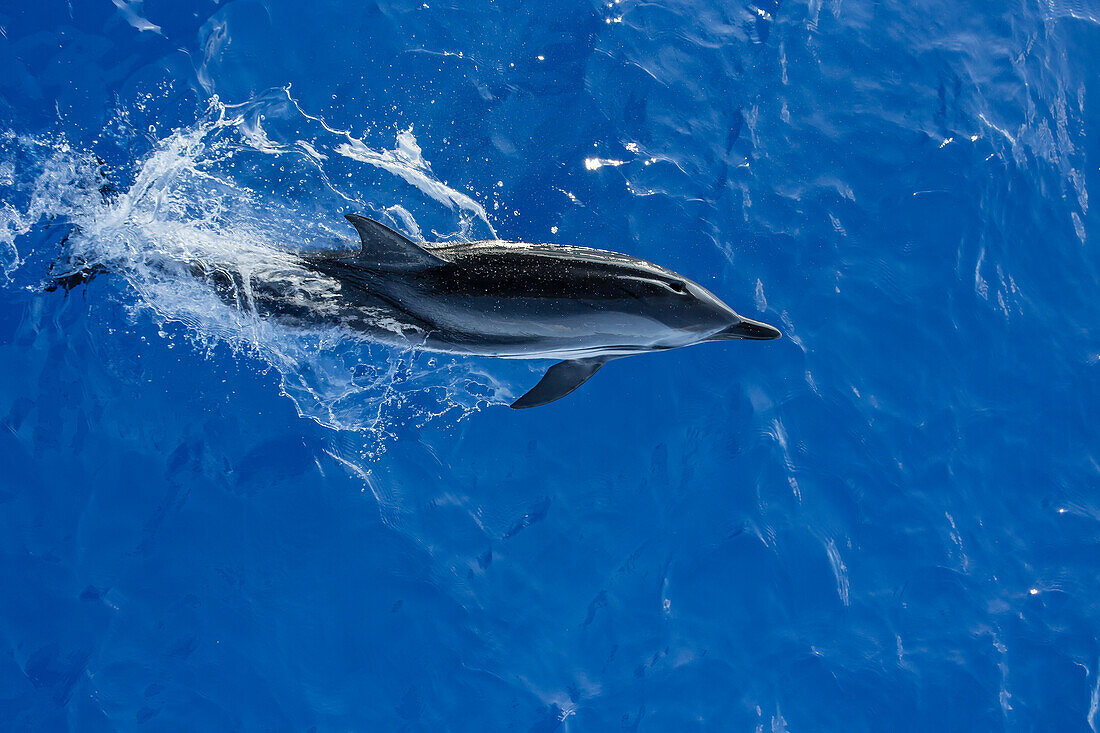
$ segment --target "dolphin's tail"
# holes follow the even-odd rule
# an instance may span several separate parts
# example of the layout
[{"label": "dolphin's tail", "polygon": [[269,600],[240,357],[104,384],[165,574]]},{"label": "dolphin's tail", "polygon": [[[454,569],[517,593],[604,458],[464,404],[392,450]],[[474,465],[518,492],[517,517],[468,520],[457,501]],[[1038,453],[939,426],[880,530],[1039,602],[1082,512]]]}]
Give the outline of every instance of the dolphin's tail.
[{"label": "dolphin's tail", "polygon": [[98,264],[77,269],[66,274],[54,277],[44,286],[43,290],[50,293],[62,288],[67,293],[75,288],[87,283],[97,276],[108,272],[107,268]]}]

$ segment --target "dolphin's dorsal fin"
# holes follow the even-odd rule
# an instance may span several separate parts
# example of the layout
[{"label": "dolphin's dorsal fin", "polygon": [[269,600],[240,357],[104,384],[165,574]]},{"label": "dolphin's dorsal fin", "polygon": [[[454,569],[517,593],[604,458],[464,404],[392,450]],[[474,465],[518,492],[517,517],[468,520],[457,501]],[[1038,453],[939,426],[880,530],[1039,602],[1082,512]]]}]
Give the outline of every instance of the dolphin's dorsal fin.
[{"label": "dolphin's dorsal fin", "polygon": [[545,405],[569,394],[580,386],[598,371],[606,362],[615,357],[596,357],[559,362],[552,366],[535,386],[511,405],[515,410]]},{"label": "dolphin's dorsal fin", "polygon": [[362,250],[361,257],[372,266],[382,269],[405,269],[443,265],[446,261],[429,252],[420,245],[401,234],[378,222],[358,214],[348,214],[344,217],[353,225],[359,234],[362,242]]}]

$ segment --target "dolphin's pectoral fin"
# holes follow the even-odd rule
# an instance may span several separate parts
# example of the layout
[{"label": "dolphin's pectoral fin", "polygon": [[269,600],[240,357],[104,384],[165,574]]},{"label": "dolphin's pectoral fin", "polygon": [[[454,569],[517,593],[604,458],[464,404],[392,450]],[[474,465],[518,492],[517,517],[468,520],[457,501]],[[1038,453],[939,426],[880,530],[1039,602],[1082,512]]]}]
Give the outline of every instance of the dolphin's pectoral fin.
[{"label": "dolphin's pectoral fin", "polygon": [[445,265],[446,261],[438,257],[403,235],[376,221],[356,214],[348,214],[344,217],[354,226],[360,236],[362,244],[362,258],[372,266],[381,269],[404,269]]},{"label": "dolphin's pectoral fin", "polygon": [[520,409],[541,406],[559,399],[573,392],[598,371],[609,359],[608,357],[598,357],[559,362],[551,367],[535,386],[511,405],[512,409]]}]

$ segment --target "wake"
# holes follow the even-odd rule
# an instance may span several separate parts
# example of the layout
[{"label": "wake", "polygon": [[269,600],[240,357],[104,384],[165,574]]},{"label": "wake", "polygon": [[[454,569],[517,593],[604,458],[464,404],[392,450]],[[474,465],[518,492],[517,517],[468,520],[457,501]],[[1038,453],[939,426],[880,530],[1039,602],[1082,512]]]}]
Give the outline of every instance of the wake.
[{"label": "wake", "polygon": [[[152,142],[149,152],[133,163],[129,180],[122,180],[93,155],[77,151],[64,139],[0,134],[0,182],[5,184],[0,210],[0,275],[9,287],[43,288],[53,281],[76,286],[91,273],[106,273],[124,280],[131,317],[181,325],[199,353],[223,343],[239,354],[257,357],[279,373],[281,391],[293,401],[301,415],[333,429],[365,431],[383,448],[398,423],[422,425],[439,418],[456,422],[489,405],[510,402],[513,389],[481,369],[484,363],[373,341],[332,324],[288,321],[267,317],[257,303],[258,284],[278,282],[304,303],[322,303],[332,283],[302,264],[300,253],[352,244],[341,214],[354,211],[397,221],[415,234],[421,233],[420,218],[426,217],[453,242],[497,238],[482,205],[434,177],[411,129],[398,132],[393,149],[379,149],[309,113],[284,89],[242,105],[225,105],[215,98],[197,122]],[[43,236],[44,231],[61,229],[65,236]]]}]

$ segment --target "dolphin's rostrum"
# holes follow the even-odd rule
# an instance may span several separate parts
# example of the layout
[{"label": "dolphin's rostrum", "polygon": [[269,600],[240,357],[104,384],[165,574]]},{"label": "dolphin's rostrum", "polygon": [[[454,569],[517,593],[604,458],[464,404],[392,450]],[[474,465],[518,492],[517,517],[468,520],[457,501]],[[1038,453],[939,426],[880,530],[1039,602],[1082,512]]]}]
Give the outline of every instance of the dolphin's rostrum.
[{"label": "dolphin's rostrum", "polygon": [[378,335],[369,314],[387,313],[392,322],[403,323],[405,338],[424,350],[508,358],[562,360],[550,368],[536,386],[512,404],[513,409],[544,405],[571,393],[610,360],[633,354],[663,350],[709,341],[741,339],[763,340],[780,338],[780,331],[769,325],[740,316],[705,288],[670,270],[627,255],[583,247],[494,241],[431,244],[415,242],[382,224],[360,215],[346,215],[361,237],[362,251],[338,250],[305,255],[305,265],[339,284],[336,311],[342,324]]}]

